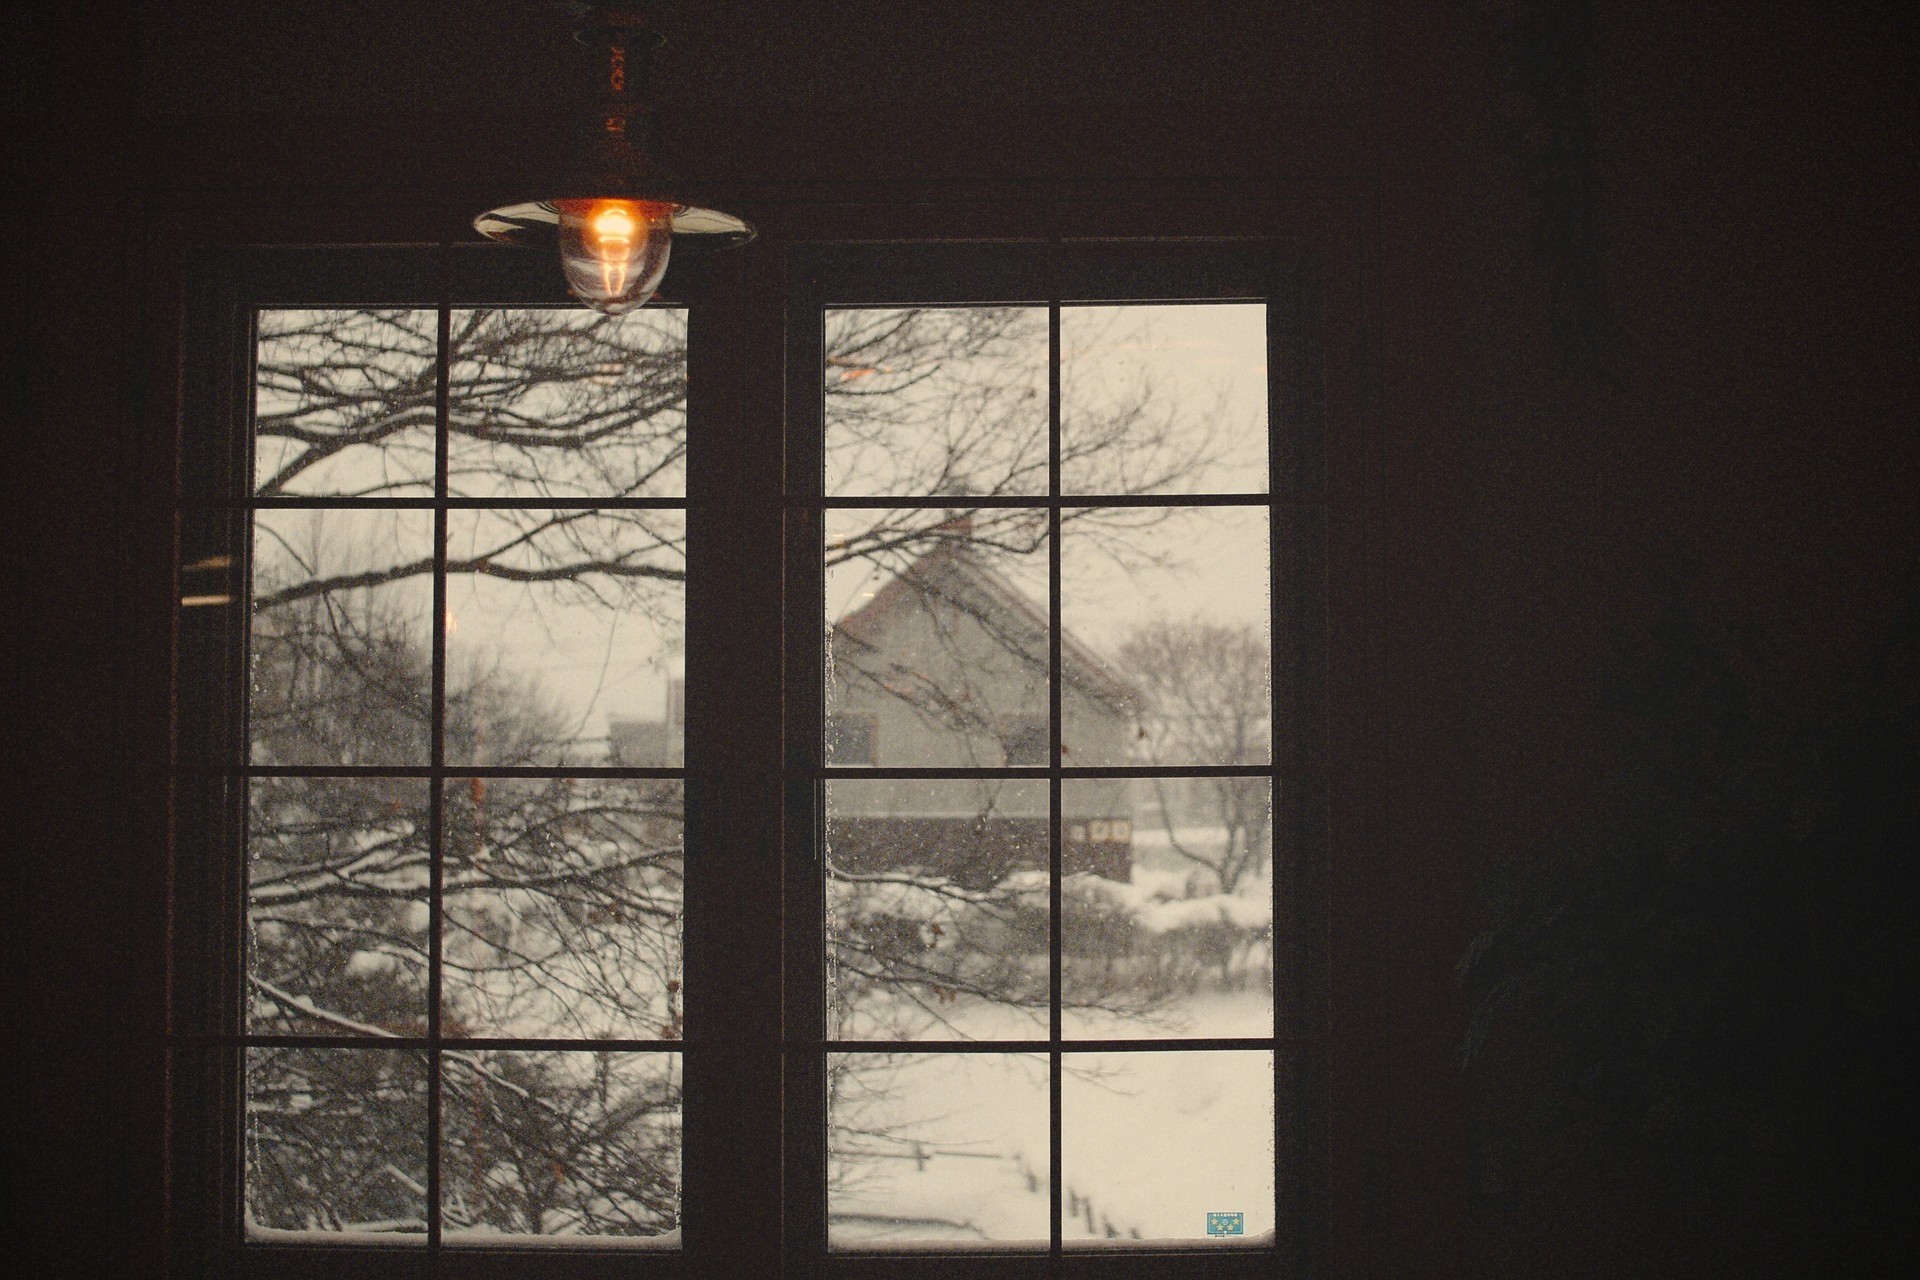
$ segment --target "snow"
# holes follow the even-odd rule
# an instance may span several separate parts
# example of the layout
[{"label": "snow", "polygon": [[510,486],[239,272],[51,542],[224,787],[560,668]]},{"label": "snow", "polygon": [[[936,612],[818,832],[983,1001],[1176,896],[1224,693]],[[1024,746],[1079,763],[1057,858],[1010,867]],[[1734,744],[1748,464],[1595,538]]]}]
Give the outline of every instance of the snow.
[{"label": "snow", "polygon": [[1244,1212],[1246,1233],[1256,1236],[1274,1230],[1272,1053],[1261,1051],[1066,1054],[1062,1082],[1063,1180],[1068,1199],[1078,1199],[1091,1208],[1063,1220],[1063,1237],[1068,1241],[1108,1238],[1108,1226],[1121,1237],[1154,1240],[1204,1241],[1207,1212]]},{"label": "snow", "polygon": [[[653,1236],[515,1235],[477,1230],[446,1230],[441,1234],[444,1245],[456,1248],[510,1248],[532,1250],[592,1249],[601,1250],[674,1250],[681,1247],[681,1231],[677,1228]],[[421,1247],[427,1241],[424,1226],[417,1223],[361,1224],[342,1230],[290,1230],[265,1227],[249,1222],[246,1229],[247,1240],[265,1244],[350,1244],[398,1247]]]},{"label": "snow", "polygon": [[345,967],[348,974],[361,977],[401,971],[404,967],[401,961],[393,955],[384,951],[358,950],[350,954]]},{"label": "snow", "polygon": [[[1273,1055],[1266,1051],[1164,1051],[1062,1055],[1063,1236],[1067,1242],[1152,1241],[1233,1245],[1253,1242],[1274,1229]],[[836,1249],[860,1250],[1027,1244],[1042,1248],[1047,1238],[1049,1201],[1046,1066],[1041,1055],[966,1054],[836,1055],[836,1064],[853,1067],[872,1096],[855,1098],[834,1115],[835,1123],[871,1135],[858,1139],[861,1156],[836,1152],[835,1170],[846,1182],[829,1193],[830,1243]],[[1216,1001],[1243,1025],[1260,1025],[1264,998],[1239,992]],[[1207,1212],[1244,1213],[1246,1236],[1211,1238],[1204,1233]]]},{"label": "snow", "polygon": [[[1264,876],[1242,884],[1237,893],[1185,897],[1186,871],[1137,863],[1131,884],[1076,874],[1062,891],[1121,912],[1133,921],[1143,948],[1194,949],[1205,934],[1233,940],[1229,972],[1199,965],[1192,989],[1178,991],[1149,1016],[1083,1009],[1063,1011],[1068,1043],[1062,1059],[1063,1239],[1070,1248],[1243,1247],[1271,1240],[1274,1227],[1274,1055],[1268,1050],[1073,1052],[1071,1038],[1152,1039],[1186,1035],[1265,1038],[1274,1030],[1267,934],[1272,923],[1270,887]],[[844,1251],[1043,1248],[1049,1231],[1048,1080],[1043,1054],[837,1054],[835,1185],[829,1198],[830,1246]],[[987,1040],[1045,1037],[1045,1024],[1031,1012],[963,996],[922,1033],[926,1038]],[[923,923],[950,920],[960,903],[921,884],[885,885],[885,910]],[[1208,1212],[1243,1213],[1245,1235],[1209,1238],[1205,1226]]]},{"label": "snow", "polygon": [[346,1244],[397,1247],[421,1247],[426,1243],[425,1225],[415,1221],[410,1223],[382,1224],[365,1224],[344,1230],[295,1230],[264,1227],[248,1221],[245,1232],[247,1240],[267,1244]]},{"label": "snow", "polygon": [[1155,933],[1222,923],[1245,931],[1268,928],[1272,922],[1271,899],[1264,881],[1245,886],[1235,894],[1218,893],[1190,898],[1181,896],[1167,882],[1167,873],[1141,875],[1137,870],[1132,883],[1113,882],[1090,874],[1070,875],[1063,880],[1063,893],[1104,901],[1129,912],[1139,928]]},{"label": "snow", "polygon": [[443,1231],[442,1240],[449,1248],[510,1248],[532,1250],[586,1249],[635,1251],[642,1250],[678,1250],[681,1246],[681,1233],[678,1227],[652,1236],[559,1234],[539,1235],[512,1235],[494,1231],[474,1229],[449,1230]]},{"label": "snow", "polygon": [[[849,1072],[835,1123],[855,1131],[836,1136],[829,1204],[830,1242],[836,1248],[950,1247],[957,1244],[1026,1241],[1044,1248],[1048,1239],[1048,1074],[1044,1056],[999,1054],[893,1055],[835,1054],[835,1065]],[[864,1155],[850,1156],[847,1149],[857,1147]]]}]

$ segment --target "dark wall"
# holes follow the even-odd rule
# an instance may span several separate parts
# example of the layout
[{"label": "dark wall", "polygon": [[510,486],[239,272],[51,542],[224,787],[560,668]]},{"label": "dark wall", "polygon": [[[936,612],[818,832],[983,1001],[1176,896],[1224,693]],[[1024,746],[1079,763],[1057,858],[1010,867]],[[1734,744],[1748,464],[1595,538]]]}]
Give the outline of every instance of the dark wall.
[{"label": "dark wall", "polygon": [[[1912,20],[1880,4],[1827,11],[1603,3],[1456,6],[1459,121],[1460,428],[1465,456],[1469,701],[1462,728],[1474,762],[1476,852],[1527,857],[1598,820],[1605,780],[1622,770],[1624,727],[1610,696],[1628,673],[1622,661],[1675,598],[1737,666],[1762,726],[1796,725],[1828,714],[1915,597],[1920,434],[1915,432],[1915,282],[1908,201],[1915,171],[1902,66],[1912,57]],[[1473,1093],[1475,1232],[1485,1274],[1578,1276],[1821,1274],[1818,1218],[1872,1189],[1828,1185],[1760,1194],[1762,1156],[1720,1188],[1689,1185],[1579,1129],[1517,1148],[1499,1142],[1539,1082],[1517,1066],[1513,1080],[1481,1079]],[[1862,1048],[1826,1045],[1835,1075]]]},{"label": "dark wall", "polygon": [[[1478,872],[1589,809],[1609,750],[1597,691],[1615,630],[1650,609],[1647,566],[1673,568],[1699,604],[1755,636],[1768,689],[1811,704],[1860,658],[1893,611],[1915,555],[1911,228],[1898,221],[1914,172],[1900,77],[1912,40],[1887,7],[1780,18],[1744,7],[1476,0],[1440,4],[832,4],[792,17],[719,0],[660,7],[664,119],[693,175],[751,193],[833,200],[1049,189],[1145,177],[1182,202],[1253,181],[1364,192],[1378,333],[1379,523],[1368,588],[1378,628],[1371,687],[1356,692],[1380,773],[1368,795],[1366,857],[1334,914],[1342,999],[1356,1012],[1339,1069],[1364,1082],[1336,1114],[1335,1271],[1355,1275],[1682,1275],[1718,1227],[1682,1221],[1638,1193],[1630,1165],[1547,1146],[1493,1168],[1479,1136],[1512,1085],[1463,1086],[1454,1067],[1463,1016],[1450,968],[1475,926]],[[12,38],[6,127],[40,200],[13,204],[7,428],[10,432],[16,792],[30,819],[9,861],[15,1223],[49,1275],[148,1274],[164,1219],[160,1063],[166,876],[162,775],[164,559],[175,299],[154,283],[193,218],[228,219],[324,241],[338,220],[371,227],[392,207],[439,209],[452,236],[472,209],[526,193],[574,96],[573,47],[543,5],[402,2],[269,6],[203,1],[71,7]]]}]

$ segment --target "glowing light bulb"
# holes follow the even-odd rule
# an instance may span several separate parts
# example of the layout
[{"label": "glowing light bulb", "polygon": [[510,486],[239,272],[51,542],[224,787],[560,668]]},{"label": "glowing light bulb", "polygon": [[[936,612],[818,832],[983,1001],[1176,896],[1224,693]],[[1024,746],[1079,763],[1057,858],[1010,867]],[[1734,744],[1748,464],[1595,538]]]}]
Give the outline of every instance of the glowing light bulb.
[{"label": "glowing light bulb", "polygon": [[677,207],[663,203],[614,199],[553,201],[559,215],[558,240],[562,266],[571,294],[590,307],[605,314],[620,315],[639,307],[654,295],[667,268],[671,243],[671,219]]}]

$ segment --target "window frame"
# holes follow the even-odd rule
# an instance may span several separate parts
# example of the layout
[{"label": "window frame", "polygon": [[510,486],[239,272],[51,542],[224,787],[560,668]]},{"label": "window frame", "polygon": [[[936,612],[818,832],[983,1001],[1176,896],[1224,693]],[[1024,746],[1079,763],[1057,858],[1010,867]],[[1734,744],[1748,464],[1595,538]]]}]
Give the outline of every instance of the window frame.
[{"label": "window frame", "polygon": [[[1334,1108],[1327,932],[1329,817],[1364,790],[1364,754],[1327,719],[1326,692],[1364,672],[1368,642],[1363,535],[1373,519],[1361,430],[1369,415],[1362,202],[1262,198],[1235,209],[1220,225],[1252,229],[1211,239],[1288,264],[1299,364],[1288,411],[1317,431],[1342,429],[1336,487],[1349,501],[1345,529],[1329,526],[1322,499],[1301,590],[1320,593],[1322,625],[1302,628],[1299,669],[1325,671],[1330,652],[1352,655],[1300,708],[1299,776],[1313,779],[1289,884],[1278,889],[1301,926],[1297,960],[1299,1055],[1287,1068],[1301,1117],[1281,1246],[1272,1252],[1040,1256],[828,1255],[806,1244],[803,1216],[785,1213],[777,1191],[795,1169],[792,1136],[779,1140],[795,1085],[780,1080],[793,1040],[781,1016],[806,984],[794,968],[809,943],[794,930],[772,945],[776,960],[703,1009],[688,1003],[682,1251],[672,1253],[463,1248],[442,1255],[441,1274],[651,1274],[1042,1275],[1246,1275],[1315,1270],[1331,1240],[1332,1181],[1355,1167],[1329,1143]],[[689,360],[712,372],[690,388],[689,435],[705,430],[708,448],[690,450],[687,616],[714,619],[715,660],[687,673],[686,705],[747,720],[748,733],[729,742],[688,716],[686,841],[716,851],[705,876],[689,856],[687,966],[719,973],[736,964],[734,941],[780,919],[779,885],[817,854],[819,804],[794,761],[792,726],[806,715],[778,699],[794,664],[744,678],[726,663],[752,633],[780,635],[797,610],[780,592],[793,462],[789,375],[748,349],[790,352],[792,281],[853,245],[876,246],[875,228],[915,227],[919,236],[1032,260],[1076,244],[1095,255],[1129,248],[1149,259],[1178,240],[1139,241],[1134,206],[1116,203],[1005,223],[975,206],[810,206],[802,202],[753,210],[763,241],[743,255],[677,264],[664,292],[690,304]],[[418,1247],[260,1245],[223,1237],[212,1224],[237,1222],[239,1134],[212,1015],[235,1006],[218,939],[244,909],[212,858],[234,806],[174,757],[172,993],[168,1024],[173,1253],[181,1268],[234,1274],[343,1275],[389,1266],[398,1274],[427,1274],[430,1264]],[[542,256],[416,241],[417,248],[208,247],[187,261],[180,474],[210,471],[206,441],[238,418],[249,388],[232,363],[237,316],[248,307],[412,298],[437,306],[470,257],[529,306],[563,301]],[[232,713],[226,700],[175,676],[176,743]],[[692,920],[745,888],[757,903],[736,929],[698,928]],[[1323,548],[1330,536],[1353,584],[1327,598]],[[232,650],[200,654],[209,671],[244,672]],[[721,1229],[721,1201],[735,1205],[738,1230]],[[192,660],[193,642],[176,638],[176,657]],[[1336,745],[1349,770],[1328,768]],[[1062,222],[1087,234],[1063,240]]]},{"label": "window frame", "polygon": [[[575,307],[543,260],[469,245],[408,248],[281,248],[216,252],[189,265],[180,478],[174,500],[178,597],[206,586],[203,548],[238,548],[221,581],[234,607],[199,611],[176,605],[175,648],[173,982],[167,1034],[174,1132],[173,1185],[200,1213],[175,1215],[176,1257],[214,1275],[508,1275],[559,1267],[571,1275],[687,1275],[692,1264],[685,1248],[582,1246],[536,1238],[513,1243],[444,1245],[431,1208],[427,1234],[401,1242],[249,1239],[244,1229],[244,1057],[249,1044],[292,1045],[298,1038],[248,1033],[244,1015],[246,815],[248,781],[279,776],[418,777],[427,782],[437,844],[442,783],[467,777],[667,779],[687,785],[693,771],[683,766],[568,765],[496,768],[445,761],[399,766],[260,766],[248,759],[247,688],[252,516],[262,505],[251,491],[249,460],[257,315],[266,309],[376,306],[439,312],[437,410],[442,438],[448,408],[447,315],[468,306]],[[269,508],[379,508],[447,511],[514,507],[525,499],[449,499],[441,487],[434,496],[404,499],[292,498],[264,503]],[[695,313],[705,315],[703,266],[695,261],[662,287],[660,301],[687,308],[690,365]],[[407,1038],[404,1045],[430,1059],[443,1039],[429,982],[427,1036]],[[626,500],[618,505],[684,510],[693,520],[694,477],[684,498]],[[428,1068],[429,1138],[439,1127],[438,1073]],[[635,1049],[667,1048],[682,1058],[683,1103],[689,1035]],[[434,717],[442,715],[444,663],[435,644]],[[481,1045],[543,1047],[537,1038],[492,1035]],[[435,569],[435,612],[444,611],[443,576]],[[314,1047],[372,1051],[321,1037]],[[689,386],[689,435],[698,409]],[[441,1161],[428,1140],[430,1175]],[[578,506],[607,505],[584,496]]]},{"label": "window frame", "polygon": [[[1307,867],[1324,859],[1324,682],[1314,635],[1323,625],[1325,510],[1317,343],[1318,275],[1312,255],[1270,240],[1163,242],[1046,239],[1021,242],[811,245],[792,254],[787,278],[785,422],[786,672],[786,1024],[783,1030],[788,1128],[819,1136],[789,1143],[785,1185],[793,1189],[784,1226],[790,1274],[813,1276],[921,1275],[998,1277],[1059,1274],[1218,1277],[1309,1273],[1320,1233],[1318,1127],[1325,1115],[1308,1082],[1321,1078],[1327,1041],[1318,998],[1320,905]],[[1058,345],[1058,307],[1081,302],[1256,301],[1268,304],[1270,487],[1262,504],[1269,513],[1274,750],[1266,767],[1118,768],[1092,771],[1099,776],[1260,774],[1274,781],[1274,922],[1292,921],[1295,950],[1286,964],[1275,946],[1275,1242],[1269,1249],[1157,1248],[1109,1252],[1064,1247],[1058,1233],[1062,1188],[1052,1186],[1054,1235],[1046,1251],[831,1251],[826,1246],[825,1056],[838,1048],[825,1039],[825,781],[833,777],[913,776],[914,771],[826,766],[818,735],[825,716],[826,631],[820,616],[824,515],[837,506],[913,505],[914,499],[828,497],[825,488],[820,346],[824,311],[841,306],[1024,304],[1055,307],[1052,343]],[[1061,778],[1087,775],[1054,754],[1050,766],[928,772],[1052,778],[1050,966],[1057,986],[1060,958]],[[1051,1077],[1052,1165],[1060,1168],[1059,1026],[1055,1020]],[[1050,723],[1061,726],[1060,628],[1052,627]],[[1050,541],[1053,618],[1060,616],[1058,516]],[[1281,778],[1301,792],[1286,831],[1279,813]],[[1074,500],[1042,497],[999,503],[1058,509]],[[1057,351],[1050,358],[1055,435],[1059,397]],[[1188,506],[1191,495],[1167,494],[1146,505]]]}]

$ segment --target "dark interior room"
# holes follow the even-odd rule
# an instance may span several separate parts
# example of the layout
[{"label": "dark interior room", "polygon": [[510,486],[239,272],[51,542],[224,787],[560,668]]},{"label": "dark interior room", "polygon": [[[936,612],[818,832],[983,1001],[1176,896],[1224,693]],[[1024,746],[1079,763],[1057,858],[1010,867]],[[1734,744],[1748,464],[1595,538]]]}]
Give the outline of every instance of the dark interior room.
[{"label": "dark interior room", "polygon": [[[1850,1277],[1911,1274],[1916,941],[1904,874],[1920,830],[1920,552],[1910,10],[1880,0],[1844,7],[1566,0],[757,4],[717,0],[601,5],[540,0],[111,0],[14,10],[4,80],[15,230],[8,294],[9,733],[25,823],[8,842],[8,1250],[33,1277],[348,1276]],[[599,129],[630,74],[674,185],[661,209],[720,209],[756,234],[707,252],[686,220],[652,304],[604,324],[571,302],[553,255],[483,239],[478,214],[575,191],[574,139]],[[1245,658],[1258,741],[1220,744],[1165,708]],[[288,860],[356,794],[333,860],[301,881]],[[936,652],[975,671],[985,692],[920,691]],[[323,517],[389,560],[320,562]],[[594,414],[659,394],[604,445]],[[979,1132],[906,1116],[907,1090]],[[618,860],[555,893],[567,857]],[[578,589],[533,623],[509,602]],[[420,859],[365,871],[384,836]]]}]

